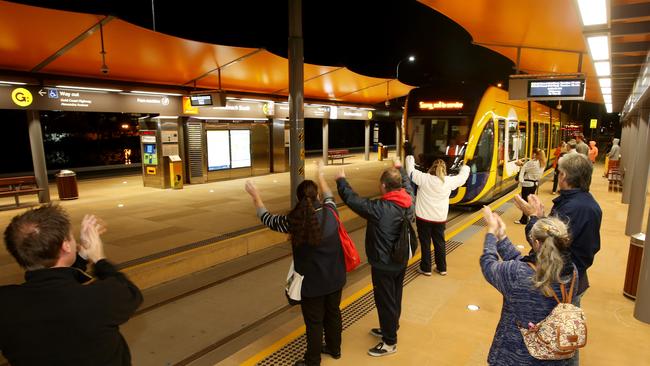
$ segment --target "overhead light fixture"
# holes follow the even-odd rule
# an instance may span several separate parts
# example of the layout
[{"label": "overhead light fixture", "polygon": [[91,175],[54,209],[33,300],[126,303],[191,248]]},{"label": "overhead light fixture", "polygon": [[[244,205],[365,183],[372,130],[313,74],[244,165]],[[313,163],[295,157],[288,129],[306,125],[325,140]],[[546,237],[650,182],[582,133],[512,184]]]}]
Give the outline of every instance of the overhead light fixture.
[{"label": "overhead light fixture", "polygon": [[177,116],[171,116],[164,115],[160,116],[152,117],[152,119],[175,119],[179,117]]},{"label": "overhead light fixture", "polygon": [[606,35],[601,35],[597,36],[591,36],[587,37],[587,40],[592,58],[594,61],[607,60],[609,59],[609,37]]},{"label": "overhead light fixture", "polygon": [[605,102],[605,104],[610,104],[611,106],[612,102],[612,96],[609,94],[605,94],[604,93],[603,98]]},{"label": "overhead light fixture", "polygon": [[607,112],[608,113],[612,113],[613,107],[612,109],[612,105],[611,103],[607,103],[605,104]]},{"label": "overhead light fixture", "polygon": [[408,60],[411,62],[414,62],[415,60],[415,56],[409,56]]},{"label": "overhead light fixture", "polygon": [[601,92],[603,95],[607,94],[611,94],[611,87],[601,87]]},{"label": "overhead light fixture", "polygon": [[578,5],[582,20],[584,26],[590,26],[594,25],[607,24],[607,0],[578,0]]},{"label": "overhead light fixture", "polygon": [[28,83],[20,82],[8,81],[4,81],[0,80],[0,84],[18,85],[25,85]]},{"label": "overhead light fixture", "polygon": [[605,88],[609,87],[610,89],[612,84],[611,82],[611,78],[601,78],[599,79],[599,83],[602,89],[604,86]]},{"label": "overhead light fixture", "polygon": [[142,91],[136,90],[134,90],[129,93],[137,94],[154,95],[174,96],[182,96],[183,94],[176,93],[156,92]]},{"label": "overhead light fixture", "polygon": [[478,305],[470,304],[468,306],[467,304],[467,309],[471,311],[477,311],[481,308]]},{"label": "overhead light fixture", "polygon": [[598,62],[594,62],[594,66],[596,70],[596,73],[599,77],[604,76],[610,76],[611,74],[611,66],[609,61],[600,61]]},{"label": "overhead light fixture", "polygon": [[57,85],[56,87],[59,88],[71,89],[80,90],[94,91],[105,92],[121,92],[124,90],[105,88],[84,87],[78,86]]}]

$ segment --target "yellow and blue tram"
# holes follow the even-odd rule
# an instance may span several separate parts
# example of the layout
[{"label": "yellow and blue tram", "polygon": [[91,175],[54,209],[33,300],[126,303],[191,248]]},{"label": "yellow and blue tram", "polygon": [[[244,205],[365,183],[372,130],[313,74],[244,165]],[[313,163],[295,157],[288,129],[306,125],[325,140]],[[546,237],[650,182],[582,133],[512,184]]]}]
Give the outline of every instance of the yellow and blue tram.
[{"label": "yellow and blue tram", "polygon": [[406,137],[413,145],[416,158],[431,161],[435,158],[446,159],[450,175],[458,170],[462,161],[470,167],[471,173],[467,183],[452,193],[449,203],[455,205],[477,205],[491,202],[516,187],[519,168],[515,163],[518,159],[531,157],[533,150],[539,148],[545,151],[549,167],[555,157],[555,149],[559,145],[561,136],[560,125],[567,122],[568,116],[556,109],[535,102],[508,100],[508,92],[494,86],[470,84],[461,84],[412,89],[407,99],[404,116]]}]

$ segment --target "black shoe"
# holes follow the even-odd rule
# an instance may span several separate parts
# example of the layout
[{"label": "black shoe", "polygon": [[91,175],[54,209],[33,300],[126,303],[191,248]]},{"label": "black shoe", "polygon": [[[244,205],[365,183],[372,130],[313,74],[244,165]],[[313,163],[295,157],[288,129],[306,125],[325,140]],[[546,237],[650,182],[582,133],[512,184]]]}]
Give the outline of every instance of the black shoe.
[{"label": "black shoe", "polygon": [[304,359],[303,361],[302,359],[297,361],[292,365],[295,366],[307,366],[307,364]]},{"label": "black shoe", "polygon": [[370,349],[369,348],[368,354],[371,356],[375,357],[379,357],[391,354],[396,352],[397,350],[396,344],[394,345],[388,345],[382,342],[380,342],[374,347]]},{"label": "black shoe", "polygon": [[383,337],[383,334],[381,328],[373,328],[370,330],[370,334],[376,337],[381,338]]},{"label": "black shoe", "polygon": [[341,358],[341,354],[340,352],[336,353],[332,352],[328,347],[326,344],[323,344],[321,348],[321,353],[330,355],[331,357],[335,359],[339,359]]}]

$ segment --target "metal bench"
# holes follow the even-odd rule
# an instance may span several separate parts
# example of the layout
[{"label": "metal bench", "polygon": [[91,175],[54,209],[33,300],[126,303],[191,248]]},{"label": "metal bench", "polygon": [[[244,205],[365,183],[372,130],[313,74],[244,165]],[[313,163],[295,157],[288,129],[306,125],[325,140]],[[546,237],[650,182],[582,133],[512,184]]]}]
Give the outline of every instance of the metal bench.
[{"label": "metal bench", "polygon": [[341,160],[341,164],[344,164],[344,158],[348,158],[353,156],[349,154],[349,150],[347,149],[330,149],[332,150],[328,150],[328,160],[329,158],[331,165],[335,159],[339,159]]},{"label": "metal bench", "polygon": [[17,207],[20,205],[19,199],[20,195],[37,194],[44,190],[38,187],[34,176],[21,176],[17,177],[0,178],[0,197],[9,197],[13,196]]}]

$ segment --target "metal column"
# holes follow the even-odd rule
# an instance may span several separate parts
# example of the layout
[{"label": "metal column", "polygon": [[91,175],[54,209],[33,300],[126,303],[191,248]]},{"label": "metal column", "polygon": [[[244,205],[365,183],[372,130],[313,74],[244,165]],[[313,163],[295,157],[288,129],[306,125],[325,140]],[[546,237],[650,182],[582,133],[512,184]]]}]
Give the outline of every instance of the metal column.
[{"label": "metal column", "polygon": [[622,172],[624,175],[622,199],[622,203],[630,203],[631,188],[634,180],[634,173],[635,160],[637,156],[636,151],[639,146],[636,146],[639,127],[639,121],[638,117],[632,117],[632,123],[630,123],[625,142],[621,142],[622,146],[626,147],[621,149],[621,162],[618,163],[622,165]]},{"label": "metal column", "polygon": [[304,179],[304,90],[303,49],[302,26],[302,0],[289,0],[289,48],[288,52],[289,64],[289,110],[290,132],[290,177],[291,183],[290,194],[293,207],[297,202],[296,191],[297,187]]},{"label": "metal column", "polygon": [[329,119],[325,118],[324,117],[322,124],[322,156],[323,162],[326,166],[328,164],[328,160],[329,140]]},{"label": "metal column", "polygon": [[396,160],[400,160],[401,156],[401,142],[400,138],[401,134],[401,122],[397,121],[399,122],[395,122],[396,128],[396,145],[395,143],[396,149]]},{"label": "metal column", "polygon": [[42,133],[40,119],[40,112],[31,110],[28,113],[28,127],[31,151],[33,163],[34,174],[38,187],[43,189],[38,195],[40,203],[50,203],[50,198],[48,184],[48,180]]},{"label": "metal column", "polygon": [[634,183],[630,185],[630,203],[628,209],[628,213],[625,232],[626,235],[633,235],[642,231],[642,223],[645,206],[648,177],[648,171],[650,164],[650,154],[647,150],[648,138],[648,123],[650,110],[645,110],[641,109],[637,127],[637,133],[633,148],[636,152],[634,162],[630,161],[630,170],[633,171]]},{"label": "metal column", "polygon": [[[624,158],[619,161],[619,170],[624,173],[625,170],[625,164],[627,161],[625,158],[625,150],[628,145],[631,145],[627,142],[629,142],[630,123],[627,123],[622,126],[621,137],[619,142],[620,146],[621,156]],[[629,194],[627,195],[624,193],[621,198],[621,202],[625,204],[629,204]],[[605,175],[608,173],[605,171]]]},{"label": "metal column", "polygon": [[370,145],[370,121],[365,119],[364,124],[365,122],[364,129],[365,133],[364,140],[364,160],[368,161],[369,159]]},{"label": "metal column", "polygon": [[[650,215],[646,227],[646,239],[644,245],[644,251],[638,280],[634,313],[634,317],[639,320],[646,323],[650,323],[650,246],[648,245],[650,234]],[[641,122],[646,125],[646,138],[642,145],[639,145],[639,153],[647,158],[650,153],[650,126],[648,126],[650,120],[647,110],[643,112]],[[647,176],[648,164],[646,163],[644,170]],[[645,202],[646,197],[644,189],[642,199]],[[643,184],[644,188],[647,185]]]}]

